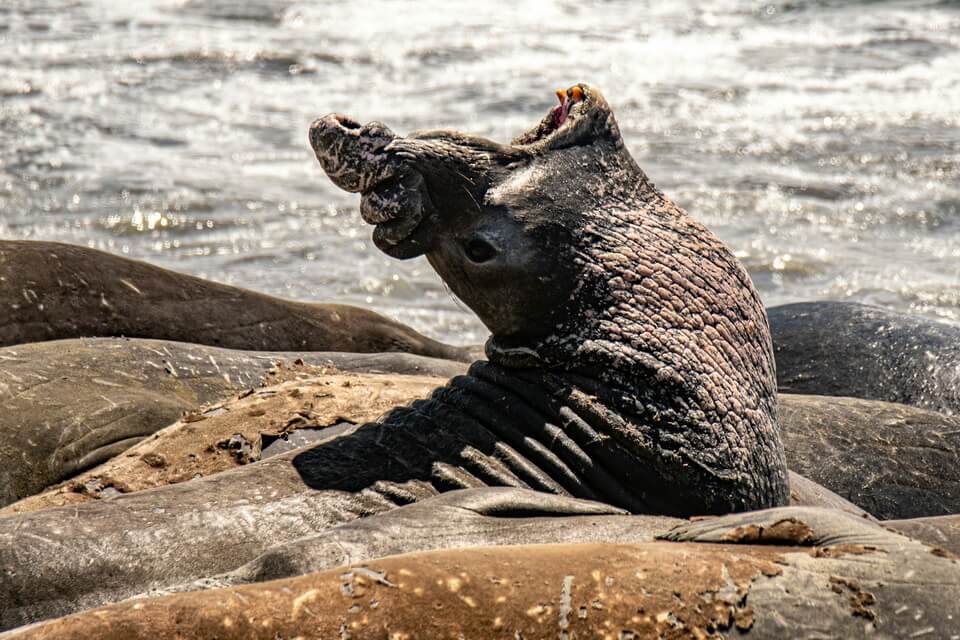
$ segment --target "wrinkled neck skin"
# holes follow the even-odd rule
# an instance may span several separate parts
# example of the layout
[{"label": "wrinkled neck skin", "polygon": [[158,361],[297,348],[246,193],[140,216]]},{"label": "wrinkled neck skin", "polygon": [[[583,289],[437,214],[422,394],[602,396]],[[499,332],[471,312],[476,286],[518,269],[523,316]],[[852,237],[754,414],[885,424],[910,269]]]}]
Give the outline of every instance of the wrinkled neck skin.
[{"label": "wrinkled neck skin", "polygon": [[[651,487],[650,496],[672,499],[693,513],[714,513],[778,506],[788,501],[785,459],[778,431],[774,358],[764,307],[743,266],[717,238],[656,189],[628,153],[611,114],[591,135],[589,145],[566,147],[549,155],[550,171],[534,169],[534,176],[515,176],[490,191],[487,200],[516,209],[543,206],[546,217],[562,220],[572,234],[570,259],[575,265],[577,284],[564,305],[568,312],[553,330],[530,341],[492,336],[486,347],[488,358],[507,367],[547,368],[570,396],[586,398],[607,419],[603,434],[620,442],[650,474],[640,486]],[[658,504],[656,510],[670,513],[670,505]]]},{"label": "wrinkled neck skin", "polygon": [[[597,275],[583,280],[568,304],[578,312],[530,348],[542,362],[572,386],[592,396],[608,415],[608,434],[622,441],[639,460],[656,469],[667,494],[690,490],[683,502],[700,503],[704,514],[746,510],[787,504],[788,496],[785,460],[778,428],[775,366],[765,311],[743,267],[722,243],[660,194],[651,191],[629,203],[612,203],[587,217],[589,222],[575,232],[582,238],[575,260],[582,272]],[[498,356],[494,339],[488,352],[494,361]]]},{"label": "wrinkled neck skin", "polygon": [[[496,415],[485,428],[505,442],[520,438],[534,453],[519,455],[550,478],[530,487],[601,500],[634,511],[675,515],[714,514],[779,506],[788,503],[787,471],[777,423],[776,382],[772,346],[764,308],[744,268],[718,239],[656,189],[627,151],[612,113],[600,94],[592,94],[564,127],[551,127],[549,118],[508,146],[457,145],[456,158],[469,157],[472,175],[461,189],[474,205],[457,205],[455,216],[429,188],[420,189],[429,210],[423,219],[441,221],[418,246],[451,289],[474,309],[493,333],[485,348],[490,363],[477,363],[465,381],[455,381],[414,409],[428,430],[473,416]],[[483,295],[483,286],[441,238],[471,215],[508,218],[516,235],[543,241],[546,266],[528,260],[541,281],[525,289],[538,315]],[[525,464],[491,448],[486,454],[517,476]],[[423,173],[445,164],[443,153],[437,153]],[[421,143],[393,141],[390,146],[407,145],[413,158]],[[464,387],[483,382],[480,397]],[[506,279],[528,277],[519,269]],[[493,479],[486,482],[515,484],[515,480]]]}]

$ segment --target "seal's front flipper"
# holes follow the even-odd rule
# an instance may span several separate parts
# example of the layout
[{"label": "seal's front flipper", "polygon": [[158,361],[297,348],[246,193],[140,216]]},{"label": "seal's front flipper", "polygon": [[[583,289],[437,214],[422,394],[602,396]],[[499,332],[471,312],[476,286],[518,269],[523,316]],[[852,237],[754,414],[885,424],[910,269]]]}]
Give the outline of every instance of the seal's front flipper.
[{"label": "seal's front flipper", "polygon": [[919,545],[920,543],[891,532],[872,522],[837,510],[811,507],[782,507],[728,515],[683,524],[657,537],[666,540],[684,542],[728,543],[826,547],[841,545],[856,545],[869,548],[883,549],[902,548],[907,545]]},{"label": "seal's front flipper", "polygon": [[472,511],[478,515],[503,518],[518,518],[603,515],[626,515],[626,511],[603,503],[524,489],[504,487],[471,489],[448,492],[430,500],[429,504],[433,506],[454,507]]}]

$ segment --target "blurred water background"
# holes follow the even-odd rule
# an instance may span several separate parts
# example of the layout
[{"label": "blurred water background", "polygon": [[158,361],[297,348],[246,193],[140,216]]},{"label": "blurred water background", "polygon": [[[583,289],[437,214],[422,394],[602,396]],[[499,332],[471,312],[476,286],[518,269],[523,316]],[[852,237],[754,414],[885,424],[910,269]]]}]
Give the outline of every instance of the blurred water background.
[{"label": "blurred water background", "polygon": [[486,332],[469,311],[453,299],[423,259],[400,263],[378,253],[358,215],[358,198],[339,191],[324,177],[305,140],[309,121],[332,110],[386,122],[397,131],[452,126],[505,141],[537,121],[554,102],[553,90],[581,80],[600,87],[611,102],[633,154],[658,185],[728,242],[748,267],[768,304],[814,299],[853,299],[960,322],[960,2],[925,0],[893,2],[788,0],[774,3],[731,0],[635,2],[500,0],[464,3],[444,1],[137,0],[3,0],[0,4],[0,237],[54,240],[87,245],[213,279],[295,299],[357,303],[384,311],[438,338],[460,343],[481,341]]}]

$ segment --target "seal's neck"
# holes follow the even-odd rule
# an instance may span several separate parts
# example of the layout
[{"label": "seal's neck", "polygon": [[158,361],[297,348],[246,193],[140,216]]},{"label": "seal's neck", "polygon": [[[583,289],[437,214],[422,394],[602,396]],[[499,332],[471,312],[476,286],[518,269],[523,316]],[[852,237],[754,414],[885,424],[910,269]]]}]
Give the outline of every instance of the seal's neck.
[{"label": "seal's neck", "polygon": [[585,213],[573,231],[579,281],[566,304],[568,312],[553,332],[531,344],[514,344],[494,338],[487,344],[488,357],[506,367],[539,367],[563,382],[558,387],[585,394],[609,421],[603,434],[618,441],[637,461],[636,466],[658,470],[643,482],[673,483],[664,488],[686,504],[702,500],[703,513],[782,505],[787,499],[786,465],[777,423],[776,375],[766,313],[745,269],[723,243],[660,193],[642,186]]},{"label": "seal's neck", "polygon": [[[632,387],[610,382],[605,372],[534,369],[509,369],[481,361],[473,365],[468,376],[452,380],[449,389],[434,395],[434,399],[450,397],[461,413],[477,423],[500,443],[491,458],[470,459],[468,469],[475,475],[490,473],[490,463],[503,469],[499,477],[484,477],[484,483],[514,483],[506,478],[506,471],[531,488],[602,501],[638,513],[655,513],[682,516],[725,513],[779,505],[786,501],[785,469],[778,467],[777,450],[767,442],[758,443],[757,461],[724,457],[728,437],[690,406],[696,401],[690,390],[676,381],[656,379],[656,371],[641,372]],[[483,436],[470,447],[483,450]],[[746,425],[728,423],[721,426],[750,429]],[[744,435],[743,441],[753,441],[754,435]],[[482,432],[467,430],[473,438]],[[757,424],[760,430],[770,425]]]}]

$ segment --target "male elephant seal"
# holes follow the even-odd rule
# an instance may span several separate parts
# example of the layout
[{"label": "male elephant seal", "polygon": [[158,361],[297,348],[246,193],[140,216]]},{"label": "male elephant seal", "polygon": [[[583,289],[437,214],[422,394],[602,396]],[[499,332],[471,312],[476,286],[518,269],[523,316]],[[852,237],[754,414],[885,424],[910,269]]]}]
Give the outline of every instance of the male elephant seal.
[{"label": "male elephant seal", "polygon": [[[6,626],[115,598],[132,584],[170,585],[232,569],[262,552],[267,541],[280,542],[456,488],[511,486],[600,501],[629,511],[681,516],[749,510],[786,504],[789,495],[786,466],[777,426],[773,354],[764,310],[745,270],[726,247],[655,188],[626,151],[610,107],[595,89],[577,84],[538,126],[507,146],[454,132],[432,132],[385,141],[385,127],[364,127],[332,115],[313,124],[310,137],[320,159],[341,186],[364,189],[363,216],[378,223],[374,238],[388,253],[407,257],[425,253],[438,272],[494,333],[486,348],[491,362],[479,362],[425,399],[397,409],[343,438],[207,478],[91,504],[0,519],[0,567],[41,566],[37,576],[7,575],[0,582],[0,596],[15,605],[3,621]],[[96,565],[76,563],[75,559],[98,557]],[[63,521],[68,511],[81,528]]]},{"label": "male elephant seal", "polygon": [[188,342],[234,349],[284,351],[408,352],[431,357],[468,361],[472,358],[469,349],[441,344],[400,323],[366,309],[338,304],[316,304],[288,301],[249,290],[213,282],[92,249],[60,243],[0,240],[0,346],[69,338],[122,336]]},{"label": "male elephant seal", "polygon": [[[473,309],[493,334],[485,347],[490,363],[476,363],[467,375],[386,422],[359,430],[352,439],[383,451],[385,476],[338,478],[315,470],[328,468],[326,447],[301,456],[305,480],[313,486],[359,489],[373,480],[421,478],[440,488],[480,482],[518,484],[605,501],[632,510],[671,514],[722,513],[786,504],[788,493],[784,456],[777,429],[775,368],[765,311],[745,269],[714,235],[684,212],[652,184],[627,151],[610,107],[596,89],[580,84],[558,94],[561,102],[535,127],[506,145],[453,131],[426,131],[401,139],[380,123],[364,125],[335,113],[313,122],[309,139],[323,168],[339,187],[363,193],[360,213],[375,226],[374,242],[389,255],[405,258],[423,254],[460,299]],[[466,449],[487,450],[495,443],[511,446],[509,455],[463,457]],[[445,461],[460,467],[456,472],[436,468],[437,454],[445,449],[454,455]],[[539,434],[531,425],[547,425]]]}]

